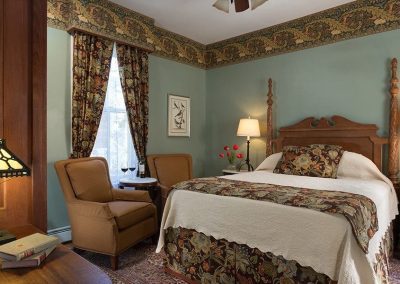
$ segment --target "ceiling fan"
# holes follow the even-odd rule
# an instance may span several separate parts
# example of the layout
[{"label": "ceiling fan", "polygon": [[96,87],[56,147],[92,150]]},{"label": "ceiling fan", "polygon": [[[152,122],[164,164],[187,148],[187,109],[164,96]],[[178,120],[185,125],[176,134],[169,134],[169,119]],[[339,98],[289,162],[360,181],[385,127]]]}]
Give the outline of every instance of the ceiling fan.
[{"label": "ceiling fan", "polygon": [[269,0],[218,0],[212,5],[216,8],[229,14],[229,10],[230,4],[235,4],[235,11],[238,12],[242,12],[250,8],[250,3],[248,2],[251,2],[251,9],[253,10],[268,1]]}]

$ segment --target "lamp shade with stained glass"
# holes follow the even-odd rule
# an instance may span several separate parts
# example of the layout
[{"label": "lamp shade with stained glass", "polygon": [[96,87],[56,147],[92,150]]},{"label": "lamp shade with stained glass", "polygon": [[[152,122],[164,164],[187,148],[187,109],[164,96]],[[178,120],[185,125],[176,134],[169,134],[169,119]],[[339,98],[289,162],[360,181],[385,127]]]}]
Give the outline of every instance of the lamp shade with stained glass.
[{"label": "lamp shade with stained glass", "polygon": [[[0,139],[0,178],[9,178],[26,176],[30,176],[30,169],[12,152],[7,148],[5,139]],[[0,245],[13,241],[16,239],[14,235],[10,234],[7,230],[0,230]]]},{"label": "lamp shade with stained glass", "polygon": [[29,176],[30,174],[30,169],[12,152],[7,148],[5,139],[0,139],[0,178],[7,178],[14,177]]}]

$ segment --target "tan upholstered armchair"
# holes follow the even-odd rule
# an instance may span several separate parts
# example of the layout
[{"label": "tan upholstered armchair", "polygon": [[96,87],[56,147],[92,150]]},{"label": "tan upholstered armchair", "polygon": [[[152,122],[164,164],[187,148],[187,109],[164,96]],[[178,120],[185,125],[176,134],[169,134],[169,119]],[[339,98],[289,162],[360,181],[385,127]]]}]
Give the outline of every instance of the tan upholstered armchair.
[{"label": "tan upholstered armchair", "polygon": [[156,208],[150,198],[148,192],[136,190],[122,190],[112,189],[107,162],[104,158],[83,158],[59,161],[54,164],[66,200],[72,233],[72,242],[74,247],[111,256],[111,265],[114,270],[118,268],[118,255],[126,249],[149,237],[157,238],[158,228]]},{"label": "tan upholstered armchair", "polygon": [[161,190],[163,208],[171,188],[171,186],[182,181],[189,180],[193,178],[192,169],[192,158],[190,154],[155,154],[151,155],[148,155],[147,160],[150,172],[151,177],[158,179]]}]

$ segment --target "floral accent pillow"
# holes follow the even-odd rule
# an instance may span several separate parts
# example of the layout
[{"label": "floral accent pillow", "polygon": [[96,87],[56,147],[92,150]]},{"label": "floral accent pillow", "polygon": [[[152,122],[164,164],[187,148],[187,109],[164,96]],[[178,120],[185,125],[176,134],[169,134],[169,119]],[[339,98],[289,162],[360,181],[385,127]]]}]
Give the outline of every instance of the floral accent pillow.
[{"label": "floral accent pillow", "polygon": [[282,157],[279,161],[274,170],[274,173],[292,175],[310,176],[314,177],[331,178],[337,178],[337,173],[340,160],[344,152],[343,148],[341,146],[320,144],[314,144],[307,146],[284,146]]}]

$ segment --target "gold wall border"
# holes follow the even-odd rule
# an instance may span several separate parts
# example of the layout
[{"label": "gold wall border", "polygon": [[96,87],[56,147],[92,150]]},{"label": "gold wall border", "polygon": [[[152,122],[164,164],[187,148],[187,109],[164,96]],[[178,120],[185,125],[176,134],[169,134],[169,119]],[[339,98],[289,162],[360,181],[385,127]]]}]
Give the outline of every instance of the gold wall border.
[{"label": "gold wall border", "polygon": [[396,0],[360,0],[301,18],[229,39],[208,45],[204,45],[188,38],[155,26],[154,20],[150,18],[106,0],[48,0],[48,26],[64,30],[79,29],[105,36],[118,41],[123,42],[153,51],[156,55],[205,69],[213,68],[315,47],[354,38],[375,34],[400,28],[400,2]]},{"label": "gold wall border", "polygon": [[51,27],[68,31],[75,29],[95,34],[152,51],[159,56],[164,57],[205,69],[205,46],[197,42],[185,37],[154,26],[154,20],[148,17],[106,0],[48,0],[47,12],[48,26]]}]

